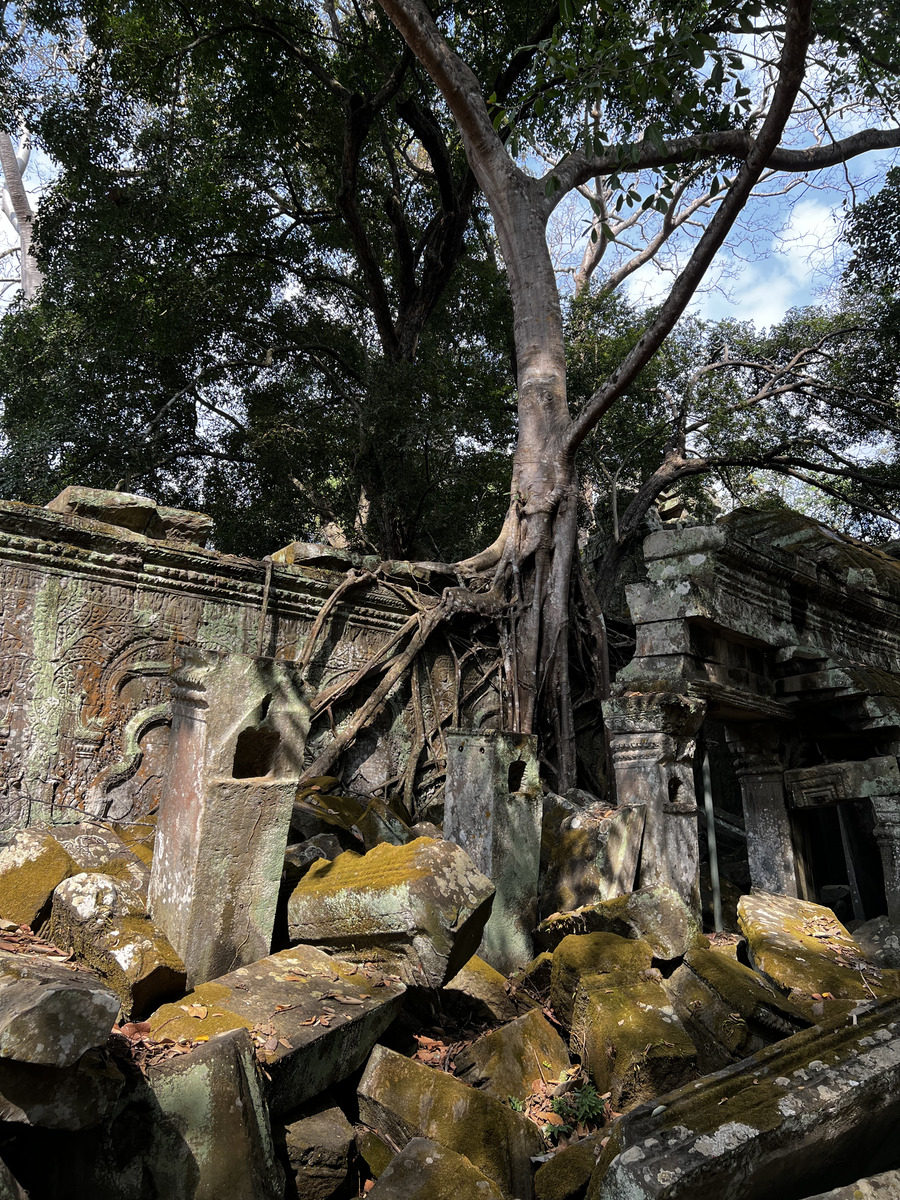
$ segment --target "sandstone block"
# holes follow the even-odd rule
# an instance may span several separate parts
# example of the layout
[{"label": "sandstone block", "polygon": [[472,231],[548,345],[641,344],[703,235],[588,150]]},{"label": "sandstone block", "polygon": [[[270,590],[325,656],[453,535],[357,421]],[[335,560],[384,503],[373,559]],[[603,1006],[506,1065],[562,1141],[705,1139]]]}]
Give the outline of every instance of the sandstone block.
[{"label": "sandstone block", "polygon": [[72,1066],[91,1048],[105,1045],[119,1010],[119,997],[90,972],[70,970],[61,965],[43,961],[34,956],[11,954],[0,951],[0,1059],[65,1068]]},{"label": "sandstone block", "polygon": [[[275,1157],[266,1105],[260,1091],[251,1038],[246,1029],[233,1029],[180,1056],[148,1069],[148,1082],[161,1114],[180,1136],[179,1153],[165,1162],[158,1159],[152,1168],[161,1196],[190,1196],[192,1200],[222,1200],[229,1196],[246,1200],[283,1200],[283,1176]],[[170,1144],[166,1138],[159,1147],[164,1150]]]},{"label": "sandstone block", "polygon": [[498,1186],[504,1197],[532,1200],[531,1156],[541,1153],[544,1141],[536,1126],[507,1106],[447,1074],[415,1062],[384,1047],[375,1046],[358,1088],[361,1120],[382,1131],[395,1145],[406,1145],[412,1138],[428,1138],[466,1157],[481,1172]]},{"label": "sandstone block", "polygon": [[19,924],[36,925],[43,916],[48,914],[51,897],[56,886],[69,875],[78,870],[72,858],[49,831],[37,827],[19,831],[10,843],[0,851],[0,917]]},{"label": "sandstone block", "polygon": [[900,1194],[900,1171],[893,1170],[858,1180],[851,1184],[833,1189],[808,1198],[808,1200],[895,1200]]},{"label": "sandstone block", "polygon": [[723,1068],[811,1024],[802,1010],[760,976],[736,960],[714,950],[697,949],[690,952],[664,985],[681,1020],[698,1050],[700,1068],[703,1073]]},{"label": "sandstone block", "polygon": [[100,1125],[112,1115],[124,1083],[122,1074],[104,1051],[95,1049],[87,1052],[73,1065],[63,1068],[0,1059],[0,1121],[23,1124],[57,1130],[84,1130]]},{"label": "sandstone block", "polygon": [[598,976],[598,985],[606,988],[638,981],[652,967],[652,949],[644,942],[629,940],[610,933],[569,934],[559,944],[554,952],[551,973],[550,1001],[556,1017],[568,1026],[572,1018],[576,992],[584,980]]},{"label": "sandstone block", "polygon": [[555,915],[542,922],[538,932],[539,943],[546,948],[554,948],[564,935],[574,933],[610,932],[623,937],[643,940],[652,947],[654,957],[666,961],[682,957],[702,936],[700,925],[678,893],[666,886],[658,885],[639,889],[635,892],[581,908],[569,913]]},{"label": "sandstone block", "polygon": [[566,912],[629,892],[634,884],[638,864],[646,810],[643,806],[630,807],[626,805],[611,809],[598,805],[571,813],[563,819],[553,838],[541,899],[541,908],[544,913]]},{"label": "sandstone block", "polygon": [[457,1077],[504,1103],[510,1097],[523,1101],[532,1093],[534,1081],[557,1079],[571,1066],[565,1043],[537,1008],[529,1013],[483,1036],[464,1049],[455,1059]]},{"label": "sandstone block", "polygon": [[613,1110],[624,1111],[680,1085],[696,1074],[697,1060],[696,1048],[682,1026],[661,984],[652,980],[610,987],[602,977],[593,976],[583,981],[576,996],[572,1021],[571,1046],[579,1054],[599,1093],[609,1093]]},{"label": "sandstone block", "polygon": [[485,1019],[492,1021],[509,1021],[538,1005],[526,993],[515,987],[510,987],[510,982],[494,968],[475,954],[444,986],[441,996],[452,1004],[456,1001],[470,1002],[473,1009]]},{"label": "sandstone block", "polygon": [[341,1109],[321,1099],[286,1125],[284,1132],[286,1148],[298,1200],[335,1200],[350,1195],[349,1180],[356,1139],[355,1132]]},{"label": "sandstone block", "polygon": [[126,1017],[142,1016],[163,1001],[185,991],[186,979],[184,966],[164,936],[147,917],[131,915],[114,880],[104,874],[78,874],[64,881],[54,892],[49,937],[59,945],[72,948],[79,959],[95,969],[117,994]]},{"label": "sandstone block", "polygon": [[830,909],[810,902],[766,892],[754,892],[739,901],[738,913],[741,929],[747,938],[750,958],[754,967],[780,988],[791,993],[797,1001],[828,993],[837,1000],[867,1000],[892,994],[897,986],[867,956]]},{"label": "sandstone block", "polygon": [[829,1189],[854,1163],[878,1166],[879,1157],[894,1151],[900,1103],[900,1004],[892,1002],[860,1017],[858,1024],[829,1029],[814,1026],[723,1070],[655,1099],[616,1122],[589,1186],[586,1200],[721,1200],[725,1197],[760,1200],[777,1195],[806,1196]]},{"label": "sandstone block", "polygon": [[101,873],[114,879],[122,902],[127,903],[133,913],[145,912],[150,873],[147,863],[127,845],[125,841],[109,826],[98,823],[53,826],[53,835],[75,863],[74,873]]},{"label": "sandstone block", "polygon": [[602,1150],[600,1134],[596,1134],[571,1145],[556,1154],[538,1168],[534,1178],[535,1200],[582,1200]]},{"label": "sandstone block", "polygon": [[266,1069],[265,1095],[273,1114],[280,1114],[302,1105],[347,1076],[364,1062],[372,1046],[399,1012],[405,991],[403,985],[307,946],[296,946],[198,986],[180,1003],[165,1004],[149,1019],[153,1036],[196,1039],[243,1026],[254,1032]]},{"label": "sandstone block", "polygon": [[883,969],[900,969],[900,927],[892,924],[887,916],[879,916],[855,928],[852,936],[868,959]]},{"label": "sandstone block", "polygon": [[362,856],[349,850],[330,863],[323,860],[313,863],[292,894],[288,906],[288,922],[291,941],[326,947],[354,962],[375,961],[398,973],[408,983],[437,988],[457,972],[476,950],[491,909],[494,890],[491,882],[478,872],[464,851],[450,842],[419,838],[405,846],[380,845]]},{"label": "sandstone block", "polygon": [[425,1138],[414,1138],[390,1162],[369,1195],[378,1200],[462,1200],[502,1200],[503,1194],[495,1183],[474,1166],[467,1157]]}]

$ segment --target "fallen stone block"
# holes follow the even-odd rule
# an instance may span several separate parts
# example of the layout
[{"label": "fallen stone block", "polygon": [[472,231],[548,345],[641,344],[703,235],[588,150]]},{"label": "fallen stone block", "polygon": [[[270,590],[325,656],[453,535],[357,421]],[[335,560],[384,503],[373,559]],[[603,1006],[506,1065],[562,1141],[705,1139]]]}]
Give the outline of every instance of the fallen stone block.
[{"label": "fallen stone block", "polygon": [[733,959],[714,950],[697,949],[689,952],[684,961],[666,982],[665,987],[682,1022],[698,1050],[700,1071],[704,1073],[720,1069],[809,1026],[810,1022],[801,1007],[797,1006],[754,971]]},{"label": "fallen stone block", "polygon": [[152,1170],[160,1196],[190,1196],[192,1200],[222,1200],[231,1196],[245,1200],[283,1200],[284,1179],[274,1153],[267,1108],[261,1094],[251,1038],[246,1029],[235,1029],[219,1036],[181,1056],[148,1068],[148,1083],[162,1115],[180,1137],[177,1155],[171,1155],[169,1138],[162,1137],[159,1148],[170,1155],[167,1162],[157,1154]]},{"label": "fallen stone block", "polygon": [[442,988],[442,998],[445,1002],[472,1001],[474,1007],[485,1019],[493,1021],[510,1021],[537,1006],[537,1002],[476,954]]},{"label": "fallen stone block", "polygon": [[349,850],[331,862],[314,862],[293,892],[287,906],[290,940],[331,949],[349,961],[379,963],[412,984],[438,988],[468,961],[476,949],[491,910],[494,887],[474,866],[464,851],[452,843],[421,838],[403,846],[380,845],[362,856]]},{"label": "fallen stone block", "polygon": [[55,1130],[84,1130],[100,1125],[112,1115],[124,1083],[123,1076],[104,1050],[93,1049],[87,1052],[74,1064],[64,1068],[0,1059],[0,1121],[23,1124]]},{"label": "fallen stone block", "polygon": [[900,1170],[891,1170],[880,1174],[857,1180],[850,1184],[830,1190],[808,1198],[806,1200],[896,1200],[900,1193]]},{"label": "fallen stone block", "polygon": [[284,1127],[285,1146],[298,1200],[336,1200],[349,1195],[350,1175],[356,1140],[355,1132],[341,1109],[321,1098]]},{"label": "fallen stone block", "polygon": [[413,1138],[391,1161],[369,1194],[375,1200],[463,1200],[502,1200],[503,1194],[494,1182],[474,1166],[468,1158],[427,1138]]},{"label": "fallen stone block", "polygon": [[465,1083],[478,1088],[501,1102],[506,1102],[510,1097],[523,1102],[535,1089],[533,1085],[550,1079],[557,1080],[571,1065],[565,1043],[539,1010],[536,1009],[482,1036],[458,1054],[455,1059],[456,1074]]},{"label": "fallen stone block", "polygon": [[754,892],[741,898],[738,908],[739,921],[747,942],[752,966],[798,1001],[827,994],[837,1000],[867,1001],[896,992],[896,983],[871,961],[830,909],[810,902],[766,892]]},{"label": "fallen stone block", "polygon": [[318,834],[304,841],[288,845],[285,852],[282,874],[282,885],[296,885],[306,872],[311,864],[318,859],[334,860],[344,849],[332,834]]},{"label": "fallen stone block", "polygon": [[120,1007],[119,997],[91,972],[71,969],[34,956],[0,951],[0,1059],[64,1068],[72,1066],[90,1049],[105,1045]]},{"label": "fallen stone block", "polygon": [[610,808],[596,804],[565,816],[552,836],[552,843],[541,893],[541,911],[547,913],[566,912],[631,892],[636,876],[646,811],[644,806]]},{"label": "fallen stone block", "polygon": [[475,1167],[497,1185],[505,1197],[532,1200],[531,1156],[541,1154],[543,1138],[535,1125],[502,1103],[446,1074],[415,1062],[380,1045],[374,1048],[358,1088],[361,1120],[384,1133],[393,1143],[404,1146],[413,1138],[429,1138],[448,1149],[465,1155]]},{"label": "fallen stone block", "polygon": [[52,834],[76,864],[72,873],[101,873],[114,879],[121,897],[135,913],[146,911],[150,871],[147,863],[127,845],[112,827],[97,822],[54,826]]},{"label": "fallen stone block", "polygon": [[294,832],[307,840],[327,834],[335,838],[342,836],[344,842],[362,843],[366,851],[380,844],[405,845],[416,836],[402,819],[380,798],[372,797],[365,800],[332,792],[327,788],[337,786],[338,780],[324,777],[318,781],[313,781],[299,793],[293,804],[291,827]]},{"label": "fallen stone block", "polygon": [[855,928],[852,936],[867,957],[880,968],[893,970],[900,968],[900,928],[892,924],[887,916],[879,916]]},{"label": "fallen stone block", "polygon": [[163,1005],[149,1020],[153,1037],[198,1039],[243,1026],[255,1034],[267,1076],[264,1089],[270,1109],[277,1115],[298,1107],[349,1075],[366,1060],[372,1046],[399,1012],[405,992],[404,984],[301,944],[196,987],[182,1002]]},{"label": "fallen stone block", "polygon": [[387,1167],[394,1156],[398,1152],[396,1148],[390,1146],[380,1134],[364,1125],[358,1124],[355,1128],[359,1152],[372,1177],[377,1179]]},{"label": "fallen stone block", "polygon": [[768,1200],[773,1196],[806,1196],[831,1187],[858,1163],[877,1171],[889,1165],[883,1158],[896,1153],[896,1132],[900,1111],[900,1004],[894,1001],[860,1017],[857,1025],[807,1029],[730,1067],[655,1099],[616,1122],[588,1189],[588,1200],[720,1200],[726,1196],[747,1200]]},{"label": "fallen stone block", "polygon": [[584,1200],[585,1193],[602,1150],[601,1134],[597,1133],[573,1144],[556,1153],[538,1168],[534,1180],[535,1200]]},{"label": "fallen stone block", "polygon": [[583,981],[596,976],[603,981],[598,985],[607,988],[640,980],[652,967],[652,950],[646,943],[626,939],[611,933],[569,934],[558,945],[554,952],[551,974],[550,1002],[556,1017],[566,1025],[571,1024],[576,994]]},{"label": "fallen stone block", "polygon": [[65,878],[78,870],[72,858],[48,831],[38,828],[20,830],[8,845],[0,851],[0,917],[21,924],[35,926],[48,914],[53,890]]},{"label": "fallen stone block", "polygon": [[681,957],[693,946],[706,943],[698,922],[680,896],[670,887],[656,885],[563,914],[555,914],[540,924],[538,931],[538,942],[544,948],[553,949],[565,935],[576,933],[608,932],[627,938],[645,940],[652,948],[654,957],[668,962]]},{"label": "fallen stone block", "polygon": [[54,893],[49,936],[58,945],[71,948],[79,960],[94,968],[119,997],[125,1017],[142,1016],[167,999],[184,993],[186,982],[184,966],[164,936],[147,917],[130,914],[128,902],[123,902],[117,883],[107,875],[82,873],[69,878],[59,885]]},{"label": "fallen stone block", "polygon": [[156,833],[156,815],[146,815],[139,821],[131,823],[114,821],[108,823],[104,823],[104,827],[111,829],[124,843],[130,851],[134,854],[149,868],[151,867]]},{"label": "fallen stone block", "polygon": [[572,1019],[570,1046],[581,1059],[599,1093],[610,1093],[610,1104],[615,1111],[624,1112],[650,1098],[671,1090],[697,1074],[697,1050],[679,1020],[661,984],[652,980],[610,986],[603,976],[592,976],[582,981],[576,994]]}]

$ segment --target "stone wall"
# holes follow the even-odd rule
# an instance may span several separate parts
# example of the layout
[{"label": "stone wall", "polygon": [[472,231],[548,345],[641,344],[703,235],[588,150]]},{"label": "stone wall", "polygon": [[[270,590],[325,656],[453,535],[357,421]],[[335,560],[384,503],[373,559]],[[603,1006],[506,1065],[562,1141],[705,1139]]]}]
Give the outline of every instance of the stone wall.
[{"label": "stone wall", "polygon": [[[88,500],[65,499],[69,490],[49,510],[10,501],[0,503],[0,798],[0,840],[27,824],[78,821],[86,814],[128,821],[153,811],[157,803],[169,736],[171,671],[182,646],[295,660],[323,603],[341,580],[340,574],[311,566],[256,561],[206,550],[188,540],[209,532],[191,515],[157,507],[145,499],[77,489]],[[329,619],[305,676],[313,690],[324,687],[362,666],[407,619],[411,610],[395,592],[372,584],[355,588]],[[402,770],[406,700],[399,692],[383,722],[381,736],[359,739],[344,777],[358,792],[373,791]],[[452,665],[436,656],[426,699],[451,710]],[[130,525],[98,520],[101,515]],[[104,503],[112,495],[116,508]]]}]

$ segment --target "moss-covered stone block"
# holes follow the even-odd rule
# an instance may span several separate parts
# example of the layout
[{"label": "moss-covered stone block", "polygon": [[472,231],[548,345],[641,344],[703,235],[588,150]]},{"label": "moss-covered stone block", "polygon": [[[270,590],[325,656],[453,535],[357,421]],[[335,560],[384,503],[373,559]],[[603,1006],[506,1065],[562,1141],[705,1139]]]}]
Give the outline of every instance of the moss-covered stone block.
[{"label": "moss-covered stone block", "polygon": [[830,909],[796,898],[758,891],[742,897],[738,909],[741,928],[748,941],[750,959],[754,967],[781,989],[792,994],[798,1002],[824,997],[839,1000],[869,1000],[897,994],[895,981],[872,962]]},{"label": "moss-covered stone block", "polygon": [[575,933],[609,932],[621,937],[646,941],[652,948],[654,957],[666,961],[681,957],[703,937],[700,925],[683,900],[672,888],[660,885],[645,888],[595,904],[587,905],[568,913],[557,913],[542,922],[538,931],[539,945],[552,950],[564,936]]},{"label": "moss-covered stone block", "polygon": [[310,947],[298,945],[196,987],[182,1002],[163,1005],[150,1018],[151,1034],[163,1038],[196,1040],[243,1026],[255,1033],[266,1069],[265,1094],[272,1112],[279,1115],[303,1104],[353,1072],[364,1062],[372,1046],[399,1012],[405,991],[404,985]]},{"label": "moss-covered stone block", "polygon": [[127,904],[122,902],[116,882],[107,875],[82,873],[71,877],[58,886],[53,897],[49,936],[58,945],[72,949],[79,960],[94,968],[117,994],[127,1017],[142,1017],[162,1002],[184,992],[186,985],[185,967],[166,938],[146,916],[132,914]]},{"label": "moss-covered stone block", "polygon": [[602,1150],[601,1137],[598,1133],[573,1144],[558,1152],[537,1170],[534,1181],[535,1200],[583,1200],[589,1183]]},{"label": "moss-covered stone block", "polygon": [[327,1094],[291,1116],[291,1120],[284,1126],[284,1143],[293,1184],[288,1180],[288,1195],[296,1195],[297,1200],[343,1200],[358,1189],[350,1186],[351,1165],[355,1156],[356,1136],[353,1128],[342,1111]]},{"label": "moss-covered stone block", "polygon": [[420,838],[404,846],[380,845],[361,856],[349,850],[331,862],[320,860],[312,864],[293,892],[288,903],[288,924],[291,941],[328,947],[350,961],[379,961],[410,983],[439,988],[469,960],[476,949],[491,910],[494,888],[461,848],[449,842]]},{"label": "moss-covered stone block", "polygon": [[466,1083],[481,1089],[501,1102],[505,1102],[512,1098],[522,1102],[535,1090],[534,1085],[551,1079],[558,1080],[571,1065],[565,1042],[537,1008],[530,1012],[479,1038],[455,1056],[456,1074]]},{"label": "moss-covered stone block", "polygon": [[569,934],[558,945],[553,955],[550,998],[552,1007],[557,1018],[567,1025],[571,1022],[576,993],[584,980],[594,977],[602,977],[601,987],[606,988],[640,979],[652,966],[652,950],[646,943],[626,939],[611,933]]},{"label": "moss-covered stone block", "polygon": [[474,1166],[467,1157],[429,1139],[413,1138],[391,1161],[370,1193],[373,1200],[462,1200],[502,1200],[503,1193],[494,1182]]},{"label": "moss-covered stone block", "polygon": [[451,1003],[458,1000],[471,1001],[473,1009],[489,1021],[510,1021],[537,1006],[537,1002],[518,986],[514,978],[512,982],[476,954],[443,986],[442,996]]},{"label": "moss-covered stone block", "polygon": [[415,1137],[427,1137],[445,1148],[465,1155],[478,1170],[499,1186],[504,1197],[529,1200],[532,1195],[531,1156],[540,1154],[544,1141],[536,1126],[507,1106],[451,1076],[418,1063],[384,1047],[375,1046],[358,1088],[361,1119],[368,1125],[382,1131],[394,1144],[405,1145]]},{"label": "moss-covered stone block", "polygon": [[579,1054],[599,1093],[609,1092],[612,1108],[622,1112],[680,1085],[697,1074],[697,1051],[677,1016],[661,984],[652,980],[612,986],[602,977],[593,976],[583,981],[576,996],[572,1021],[571,1050]]},{"label": "moss-covered stone block", "polygon": [[61,881],[78,870],[73,859],[48,831],[38,828],[30,828],[18,832],[10,843],[0,851],[0,917],[18,924],[36,925],[45,916],[49,915],[50,903],[53,891]]},{"label": "moss-covered stone block", "polygon": [[704,1073],[722,1068],[812,1024],[802,1006],[796,1004],[750,968],[715,950],[696,949],[690,952],[664,985],[680,1018],[698,1050],[700,1070]]}]

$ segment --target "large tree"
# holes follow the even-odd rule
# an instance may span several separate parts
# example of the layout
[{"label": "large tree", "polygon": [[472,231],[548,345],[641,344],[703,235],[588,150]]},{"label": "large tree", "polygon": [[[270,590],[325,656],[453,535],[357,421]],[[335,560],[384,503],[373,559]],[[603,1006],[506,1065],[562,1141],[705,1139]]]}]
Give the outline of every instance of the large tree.
[{"label": "large tree", "polygon": [[[900,145],[900,131],[882,123],[881,100],[893,84],[889,30],[854,6],[836,7],[799,0],[774,5],[702,3],[679,8],[677,23],[667,5],[568,2],[557,30],[542,46],[534,74],[514,111],[491,93],[466,55],[455,5],[433,12],[423,0],[378,0],[443,94],[457,122],[470,164],[491,208],[506,267],[514,310],[519,423],[509,508],[502,529],[490,546],[459,565],[488,584],[482,595],[460,591],[454,602],[514,613],[510,680],[514,727],[527,731],[535,727],[539,699],[547,698],[556,728],[558,785],[568,787],[575,779],[574,727],[569,676],[569,620],[577,528],[576,456],[583,443],[659,349],[690,302],[764,171],[807,172],[845,161],[867,149]],[[655,167],[676,179],[679,163],[692,167],[706,161],[727,190],[671,290],[636,343],[575,413],[568,404],[563,320],[546,233],[550,216],[563,195],[592,178],[624,176],[634,168]],[[876,123],[832,143],[795,148],[782,142],[798,110],[808,105],[825,112],[850,98]],[[500,130],[530,118],[551,125],[560,157],[542,176],[514,158]],[[743,43],[753,53],[763,80],[755,104],[749,105],[739,52]]]}]

